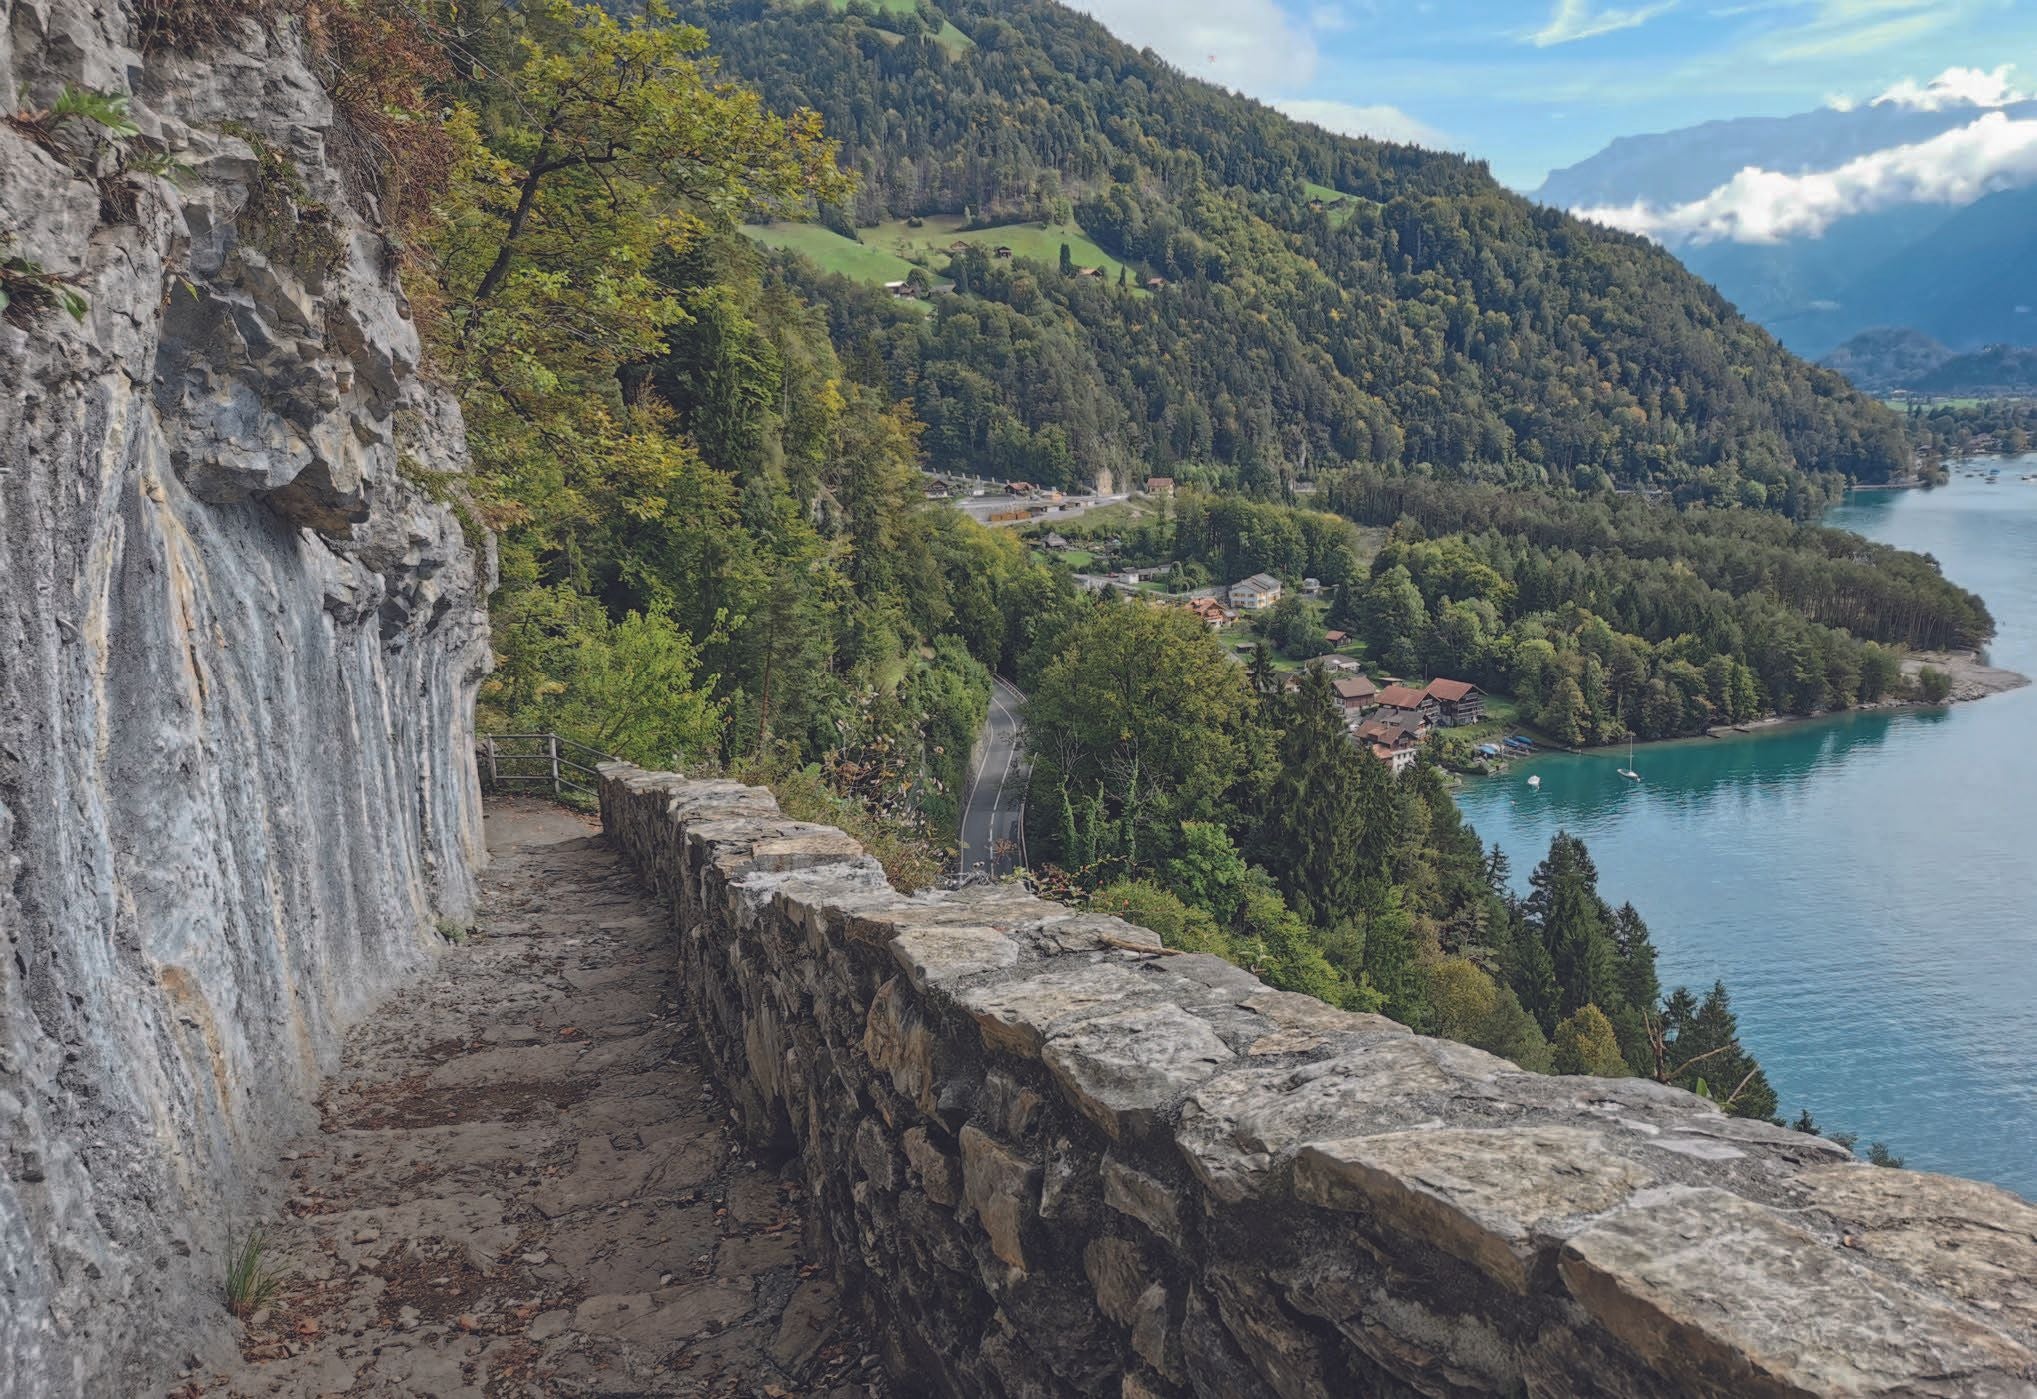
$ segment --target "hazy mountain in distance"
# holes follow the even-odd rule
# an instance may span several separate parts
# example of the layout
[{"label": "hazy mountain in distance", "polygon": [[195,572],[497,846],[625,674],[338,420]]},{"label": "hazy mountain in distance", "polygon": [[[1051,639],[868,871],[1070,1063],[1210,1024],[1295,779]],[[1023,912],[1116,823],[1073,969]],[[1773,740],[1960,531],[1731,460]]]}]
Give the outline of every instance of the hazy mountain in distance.
[{"label": "hazy mountain in distance", "polygon": [[[1700,199],[1749,166],[1791,174],[1830,169],[1877,150],[1923,141],[1972,122],[1979,109],[1962,104],[1930,112],[1896,105],[1858,107],[1845,111],[1829,108],[1783,117],[1753,117],[1714,121],[1672,131],[1616,138],[1602,151],[1574,165],[1551,172],[1532,198],[1567,209],[1623,206],[1639,202],[1665,206]],[[2037,101],[2005,108],[2012,115],[2037,115]]]},{"label": "hazy mountain in distance", "polygon": [[[2037,183],[1997,190],[1967,205],[1922,201],[1877,208],[1834,220],[1818,234],[1761,242],[1677,232],[1662,235],[1667,246],[1743,311],[1801,354],[1820,357],[1862,331],[1884,327],[1916,329],[1958,352],[2002,342],[2037,343]],[[1833,170],[1847,163],[1961,130],[1994,111],[2012,122],[2037,121],[2037,101],[2023,100],[1992,108],[1954,100],[1927,111],[1891,102],[1787,117],[1730,119],[1670,132],[1617,139],[1598,155],[1550,175],[1534,197],[1569,210],[1595,210],[1619,223],[1616,212],[1640,205],[1658,212],[1702,201],[1750,167],[1790,175]]]},{"label": "hazy mountain in distance", "polygon": [[1958,354],[1926,335],[1911,330],[1884,328],[1861,332],[1820,361],[1826,367],[1839,371],[1861,389],[1882,395],[1898,389],[1920,394],[1957,396],[2027,394],[2037,390],[2037,348],[1998,344],[1970,353]]}]

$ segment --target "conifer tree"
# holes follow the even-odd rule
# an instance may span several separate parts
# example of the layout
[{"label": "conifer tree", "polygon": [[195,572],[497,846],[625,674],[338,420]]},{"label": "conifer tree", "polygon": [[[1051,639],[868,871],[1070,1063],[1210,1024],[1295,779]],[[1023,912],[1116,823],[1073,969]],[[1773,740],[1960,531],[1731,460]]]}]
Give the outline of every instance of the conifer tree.
[{"label": "conifer tree", "polygon": [[1311,668],[1296,691],[1279,704],[1284,729],[1277,748],[1279,771],[1267,802],[1262,834],[1270,865],[1281,871],[1287,895],[1316,923],[1329,926],[1362,910],[1362,889],[1369,878],[1383,879],[1393,844],[1391,778],[1387,768],[1353,743],[1324,673]]}]

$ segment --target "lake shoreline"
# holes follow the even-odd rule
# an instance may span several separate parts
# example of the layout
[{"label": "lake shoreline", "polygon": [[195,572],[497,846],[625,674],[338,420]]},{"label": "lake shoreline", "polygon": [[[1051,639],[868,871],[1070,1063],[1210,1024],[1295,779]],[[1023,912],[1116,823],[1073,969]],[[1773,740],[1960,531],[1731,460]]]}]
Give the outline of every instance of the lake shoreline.
[{"label": "lake shoreline", "polygon": [[[1811,714],[1774,714],[1738,725],[1717,725],[1704,730],[1705,737],[1728,739],[1795,724],[1825,720],[1849,714],[1883,711],[1936,709],[1974,702],[2031,685],[2031,676],[1987,664],[1976,651],[1913,652],[1903,659],[1904,674],[1912,679],[1924,667],[1939,669],[1950,677],[1953,686],[1945,702],[1935,703],[1918,699],[1888,698],[1839,709],[1830,709]],[[1678,739],[1661,739],[1647,742],[1674,742]]]}]

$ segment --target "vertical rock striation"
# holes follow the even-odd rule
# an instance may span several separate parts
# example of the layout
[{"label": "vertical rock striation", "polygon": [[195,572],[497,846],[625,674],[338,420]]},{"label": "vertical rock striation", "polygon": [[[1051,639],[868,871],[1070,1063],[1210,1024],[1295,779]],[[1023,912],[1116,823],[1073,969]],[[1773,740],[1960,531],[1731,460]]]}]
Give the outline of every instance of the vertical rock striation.
[{"label": "vertical rock striation", "polygon": [[456,408],[416,376],[420,350],[385,242],[330,158],[336,121],[294,23],[244,24],[238,40],[194,53],[140,48],[129,4],[14,0],[0,25],[0,100],[36,112],[69,88],[129,96],[140,129],[189,169],[176,180],[118,173],[119,145],[83,121],[0,126],[0,261],[72,279],[88,305],[81,320],[18,296],[0,327],[0,1330],[0,1395],[144,1394],[218,1330],[225,1250],[248,1168],[309,1119],[309,1101],[348,1021],[432,955],[435,919],[470,910],[481,825],[469,734],[474,689],[486,665],[486,539],[438,498],[465,458]]}]

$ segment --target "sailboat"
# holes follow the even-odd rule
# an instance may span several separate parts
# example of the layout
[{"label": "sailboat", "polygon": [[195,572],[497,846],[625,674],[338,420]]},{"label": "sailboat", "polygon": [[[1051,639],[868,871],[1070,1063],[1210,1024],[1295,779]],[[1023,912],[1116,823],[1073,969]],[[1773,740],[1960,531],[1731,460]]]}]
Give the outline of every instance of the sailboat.
[{"label": "sailboat", "polygon": [[1634,741],[1630,735],[1630,749],[1628,766],[1618,769],[1619,775],[1626,779],[1636,781],[1641,781],[1640,774],[1634,768]]}]

